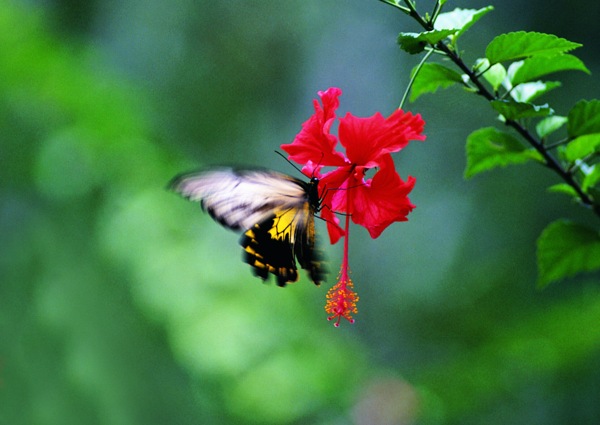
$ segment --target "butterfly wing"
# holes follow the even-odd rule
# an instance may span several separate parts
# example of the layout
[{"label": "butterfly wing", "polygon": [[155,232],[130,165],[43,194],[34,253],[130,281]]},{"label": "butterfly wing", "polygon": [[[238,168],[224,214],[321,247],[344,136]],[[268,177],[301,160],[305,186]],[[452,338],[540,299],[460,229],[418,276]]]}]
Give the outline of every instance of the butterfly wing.
[{"label": "butterfly wing", "polygon": [[245,261],[252,266],[255,274],[263,279],[267,278],[269,273],[276,275],[278,286],[284,286],[288,283],[298,280],[298,273],[296,263],[296,258],[302,268],[307,270],[312,281],[318,286],[323,280],[326,273],[323,263],[321,252],[315,247],[314,208],[307,200],[301,207],[282,209],[276,209],[273,214],[261,223],[257,223],[246,231],[240,242],[245,251]]},{"label": "butterfly wing", "polygon": [[307,183],[283,174],[268,170],[238,170],[225,168],[205,172],[181,175],[172,181],[171,187],[185,197],[193,201],[199,201],[204,209],[218,222],[224,226],[234,230],[247,229],[240,242],[245,251],[245,261],[252,266],[255,274],[263,279],[267,278],[270,273],[276,276],[278,285],[283,286],[298,279],[296,259],[302,268],[306,269],[314,283],[319,285],[325,274],[319,251],[315,247],[314,215],[318,206],[318,196],[316,192],[316,180]]},{"label": "butterfly wing", "polygon": [[176,177],[171,183],[171,188],[190,200],[201,202],[202,208],[210,214],[212,218],[224,226],[233,230],[248,229],[270,217],[276,208],[291,208],[301,206],[306,200],[306,191],[304,187],[306,183],[283,174],[268,170],[239,170],[226,168],[203,172],[186,174]]}]

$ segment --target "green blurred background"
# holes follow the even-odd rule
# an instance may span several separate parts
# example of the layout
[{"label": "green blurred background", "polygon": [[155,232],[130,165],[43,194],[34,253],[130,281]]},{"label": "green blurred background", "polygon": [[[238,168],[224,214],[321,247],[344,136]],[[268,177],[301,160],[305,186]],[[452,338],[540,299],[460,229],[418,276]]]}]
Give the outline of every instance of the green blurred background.
[{"label": "green blurred background", "polygon": [[[316,92],[336,85],[344,91],[339,112],[367,116],[378,110],[387,115],[398,105],[411,68],[421,59],[401,53],[395,44],[397,32],[419,30],[403,15],[376,0],[230,1],[56,0],[0,3],[0,424],[358,424],[600,424],[600,292],[597,275],[587,275],[536,291],[535,239],[549,222],[564,216],[598,226],[592,215],[544,189],[557,181],[547,170],[534,165],[504,169],[464,182],[464,140],[471,131],[494,122],[495,116],[481,100],[455,89],[424,97],[405,108],[424,115],[428,141],[412,144],[395,158],[401,175],[418,178],[411,199],[417,206],[407,223],[394,224],[376,241],[361,228],[352,228],[350,262],[360,301],[356,324],[333,328],[323,309],[326,287],[316,288],[304,280],[284,290],[255,279],[242,261],[236,235],[217,226],[194,205],[165,190],[166,183],[177,173],[211,164],[230,163],[265,166],[293,174],[294,170],[272,151],[292,139],[311,112]],[[600,70],[600,44],[596,29],[600,2],[503,1],[463,38],[462,46],[469,61],[482,54],[486,42],[499,33],[522,29],[553,33],[586,45],[576,52],[596,76]],[[600,97],[595,76],[563,74],[564,86],[548,98],[561,115],[578,99]],[[327,247],[333,283],[341,258],[340,246]],[[489,1],[450,1],[447,7],[484,7]]]}]

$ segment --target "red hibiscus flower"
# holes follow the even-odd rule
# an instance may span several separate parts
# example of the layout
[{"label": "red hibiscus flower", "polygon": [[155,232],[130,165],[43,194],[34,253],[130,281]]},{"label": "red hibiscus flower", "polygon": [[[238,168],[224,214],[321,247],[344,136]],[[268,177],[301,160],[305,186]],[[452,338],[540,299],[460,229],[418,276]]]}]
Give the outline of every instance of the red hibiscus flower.
[{"label": "red hibiscus flower", "polygon": [[[386,118],[380,112],[366,118],[360,118],[348,113],[340,119],[338,128],[339,141],[346,150],[346,155],[336,151],[338,138],[329,132],[335,120],[341,92],[337,87],[318,93],[322,103],[314,101],[315,113],[302,125],[302,129],[291,144],[285,144],[280,147],[289,154],[288,158],[304,165],[303,172],[310,176],[319,177],[319,192],[321,196],[321,217],[326,220],[331,243],[335,243],[345,234],[344,255],[339,281],[329,293],[326,307],[331,319],[343,317],[352,322],[351,313],[356,313],[356,302],[358,298],[351,289],[352,285],[349,275],[347,250],[348,245],[349,219],[367,229],[372,238],[376,238],[393,222],[405,220],[414,207],[408,196],[416,181],[410,176],[406,181],[402,180],[396,171],[391,153],[400,151],[412,140],[424,140],[423,130],[425,122],[419,116],[398,109]],[[344,230],[339,225],[339,220],[335,213],[346,214],[346,225]],[[336,167],[331,171],[321,174],[322,167]],[[375,171],[371,178],[366,176],[370,169]]]}]

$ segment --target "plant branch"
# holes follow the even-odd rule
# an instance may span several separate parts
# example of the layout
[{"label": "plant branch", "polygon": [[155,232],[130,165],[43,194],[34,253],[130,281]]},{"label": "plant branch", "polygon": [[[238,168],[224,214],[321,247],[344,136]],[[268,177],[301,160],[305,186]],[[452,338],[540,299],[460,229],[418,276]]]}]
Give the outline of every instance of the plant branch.
[{"label": "plant branch", "polygon": [[[513,129],[522,136],[525,141],[540,153],[545,161],[545,165],[556,173],[565,182],[575,190],[582,204],[592,209],[596,215],[600,216],[600,204],[596,204],[582,189],[580,185],[575,179],[549,151],[548,147],[544,146],[543,142],[532,135],[526,127],[516,120],[506,119],[505,124]],[[476,89],[476,93],[484,98],[489,102],[500,99],[485,86],[480,79],[481,73],[477,74],[470,68],[465,63],[459,55],[449,46],[443,41],[441,41],[431,46],[446,56],[467,76]],[[417,21],[425,30],[430,31],[434,29],[434,20],[428,21],[418,14],[411,0],[403,0],[409,9],[407,13]],[[432,51],[426,56],[425,60],[429,57]],[[401,102],[404,103],[406,93]],[[422,66],[423,62],[418,65]]]},{"label": "plant branch", "polygon": [[[549,151],[549,149],[539,140],[529,132],[529,130],[516,120],[512,120],[506,119],[505,124],[516,131],[534,148],[541,154],[545,161],[545,165],[559,175],[561,179],[573,188],[584,205],[593,209],[596,215],[600,216],[600,205],[595,204],[591,198],[584,192],[579,184],[575,179],[560,163]],[[447,57],[465,73],[477,89],[477,94],[490,101],[499,99],[488,90],[475,73],[465,64],[463,60],[442,41],[436,43],[436,48],[444,52]]]},{"label": "plant branch", "polygon": [[408,14],[412,17],[424,28],[428,31],[434,30],[433,26],[433,22],[429,22],[424,19],[417,11],[415,5],[412,0],[404,0],[405,5],[406,4],[409,11]]}]

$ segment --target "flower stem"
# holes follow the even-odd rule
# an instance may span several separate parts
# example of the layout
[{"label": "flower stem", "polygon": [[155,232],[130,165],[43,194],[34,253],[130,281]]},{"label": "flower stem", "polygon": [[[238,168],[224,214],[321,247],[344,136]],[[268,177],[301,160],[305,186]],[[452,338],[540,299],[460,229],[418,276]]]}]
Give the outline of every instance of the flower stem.
[{"label": "flower stem", "polygon": [[408,97],[408,95],[416,78],[421,69],[431,55],[433,54],[434,50],[432,49],[427,52],[427,53],[421,61],[417,66],[413,75],[412,75],[410,80],[404,93],[399,106],[398,109],[402,109],[405,102]]},{"label": "flower stem", "polygon": [[350,218],[351,214],[346,214],[345,221],[345,232],[344,241],[343,254],[342,267],[343,271],[348,269],[349,247],[349,240]]}]

